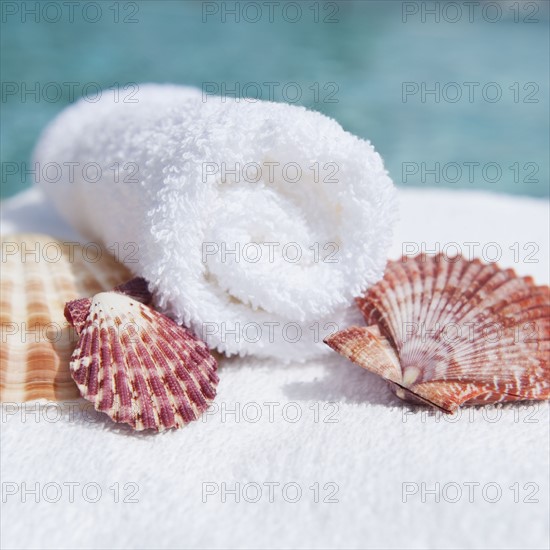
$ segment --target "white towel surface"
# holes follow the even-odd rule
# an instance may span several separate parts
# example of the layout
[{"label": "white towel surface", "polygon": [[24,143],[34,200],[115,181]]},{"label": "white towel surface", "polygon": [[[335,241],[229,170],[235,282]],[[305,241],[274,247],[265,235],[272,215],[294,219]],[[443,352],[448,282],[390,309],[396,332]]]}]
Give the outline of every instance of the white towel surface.
[{"label": "white towel surface", "polygon": [[[396,399],[379,379],[334,354],[304,364],[281,365],[279,361],[236,358],[221,361],[219,396],[212,414],[182,430],[158,435],[135,435],[106,421],[81,415],[60,417],[54,408],[37,418],[20,410],[3,413],[1,428],[2,491],[1,540],[3,548],[102,548],[194,548],[547,549],[549,530],[549,405],[467,409],[458,417],[431,416]],[[501,264],[535,276],[538,283],[549,283],[548,207],[546,201],[469,192],[400,190],[401,215],[390,257],[398,257],[405,242],[407,247],[477,242],[482,246],[495,242],[502,250]],[[25,230],[48,232],[72,239],[75,234],[57,218],[35,190],[2,204],[2,232]],[[524,261],[532,249],[522,249],[530,241],[539,245],[532,264]],[[32,490],[39,483],[38,503],[31,493],[22,501],[21,486]],[[522,262],[514,262],[514,243],[519,243]],[[338,502],[314,502],[318,482],[321,500],[335,498]],[[66,483],[77,483],[72,503]],[[239,482],[240,502],[230,492]],[[47,502],[57,497],[57,486],[63,489],[59,502]],[[293,503],[298,485],[302,491],[301,499]],[[273,488],[273,502],[269,502],[269,482]],[[468,487],[473,488],[473,502],[469,500]],[[257,503],[257,487],[264,489]],[[240,410],[238,420],[229,411]],[[119,483],[118,503],[114,498]]]},{"label": "white towel surface", "polygon": [[396,216],[394,189],[381,160],[370,144],[346,132],[333,120],[302,107],[260,101],[256,103],[202,96],[197,89],[165,85],[142,85],[136,103],[116,103],[107,97],[94,104],[83,100],[65,110],[43,134],[35,153],[43,186],[65,218],[89,238],[98,240],[119,253],[135,273],[143,276],[154,286],[156,304],[177,320],[191,327],[213,348],[232,354],[238,353],[289,360],[303,360],[328,351],[321,339],[351,321],[356,308],[349,309],[353,297],[382,276]]}]

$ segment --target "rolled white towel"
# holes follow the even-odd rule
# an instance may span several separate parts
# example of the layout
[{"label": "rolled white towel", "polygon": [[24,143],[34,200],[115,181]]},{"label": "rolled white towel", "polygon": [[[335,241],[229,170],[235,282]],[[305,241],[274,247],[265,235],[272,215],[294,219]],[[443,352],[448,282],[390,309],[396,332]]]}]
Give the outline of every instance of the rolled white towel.
[{"label": "rolled white towel", "polygon": [[[247,354],[291,360],[307,359],[328,349],[321,339],[354,318],[353,297],[382,276],[396,214],[394,188],[381,159],[370,143],[345,132],[336,121],[305,108],[278,103],[203,97],[198,89],[167,85],[140,85],[136,103],[115,102],[106,94],[96,104],[82,100],[61,113],[44,132],[35,151],[43,186],[63,216],[86,236],[112,249],[134,272],[150,281],[159,307],[205,339],[210,346],[228,354]],[[57,163],[62,176],[51,177],[45,168],[48,163]]]}]

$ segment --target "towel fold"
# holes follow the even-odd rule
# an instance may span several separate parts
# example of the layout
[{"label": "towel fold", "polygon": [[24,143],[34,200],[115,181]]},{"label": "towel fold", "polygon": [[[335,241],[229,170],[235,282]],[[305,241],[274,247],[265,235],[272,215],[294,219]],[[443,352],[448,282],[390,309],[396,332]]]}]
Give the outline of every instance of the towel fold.
[{"label": "towel fold", "polygon": [[321,342],[326,335],[352,322],[357,314],[351,299],[382,276],[396,214],[394,189],[380,157],[369,143],[344,131],[334,120],[301,107],[269,102],[253,102],[202,95],[198,89],[166,85],[141,85],[133,103],[116,102],[105,94],[96,104],[82,100],[61,113],[45,131],[34,152],[41,183],[61,214],[86,237],[106,246],[137,275],[145,277],[152,286],[157,306],[204,338],[210,346],[228,354],[252,354],[284,360],[306,360],[329,349]]}]

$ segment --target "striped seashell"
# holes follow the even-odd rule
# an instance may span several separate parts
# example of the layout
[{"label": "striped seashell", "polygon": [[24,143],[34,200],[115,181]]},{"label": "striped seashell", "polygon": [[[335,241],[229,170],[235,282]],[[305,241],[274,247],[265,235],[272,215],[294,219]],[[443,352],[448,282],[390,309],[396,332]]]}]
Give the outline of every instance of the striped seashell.
[{"label": "striped seashell", "polygon": [[513,270],[499,268],[495,263],[485,264],[478,260],[468,261],[462,257],[448,258],[441,255],[433,256],[421,255],[388,262],[384,277],[356,301],[368,326],[347,328],[328,337],[325,342],[336,351],[360,366],[383,377],[400,398],[433,406],[451,414],[462,404],[483,404],[527,400],[544,400],[550,398],[550,295],[548,286],[536,286],[531,277],[518,277]]},{"label": "striped seashell", "polygon": [[64,305],[68,301],[109,289],[130,277],[129,271],[106,252],[95,247],[93,254],[74,242],[62,241],[44,234],[15,234],[2,236],[2,258],[0,296],[1,300],[0,309],[1,349],[0,356],[0,402],[19,402],[41,399],[62,401],[78,398],[80,394],[69,372],[69,361],[77,340],[73,330],[63,316]]},{"label": "striped seashell", "polygon": [[106,413],[115,422],[127,423],[136,430],[153,429],[158,431],[181,427],[198,418],[207,408],[215,396],[218,382],[217,363],[204,342],[198,339],[188,330],[164,315],[148,307],[146,294],[137,292],[135,287],[145,283],[143,279],[136,279],[114,291],[99,293],[92,298],[79,300],[67,304],[66,316],[80,335],[79,343],[72,356],[70,367],[72,376],[84,398],[92,402],[96,410]]}]

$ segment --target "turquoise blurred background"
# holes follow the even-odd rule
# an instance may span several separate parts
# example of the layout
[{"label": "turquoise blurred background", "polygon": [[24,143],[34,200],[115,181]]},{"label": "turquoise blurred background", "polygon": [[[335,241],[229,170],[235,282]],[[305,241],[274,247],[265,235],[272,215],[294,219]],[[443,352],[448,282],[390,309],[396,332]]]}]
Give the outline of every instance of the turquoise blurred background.
[{"label": "turquoise blurred background", "polygon": [[[2,197],[9,196],[32,184],[33,176],[20,174],[43,127],[73,99],[94,97],[97,85],[120,100],[132,96],[139,100],[139,90],[130,83],[169,82],[206,86],[209,91],[231,90],[268,99],[272,90],[274,100],[296,102],[336,118],[345,129],[374,142],[397,185],[478,189],[542,197],[549,197],[549,29],[548,2],[479,2],[472,13],[464,2],[403,2],[399,1],[301,2],[200,2],[183,0],[120,2],[106,1],[79,3],[71,14],[67,2],[2,2],[1,63],[1,122]],[[422,94],[438,85],[439,93]],[[31,13],[38,4],[38,14]]]}]

